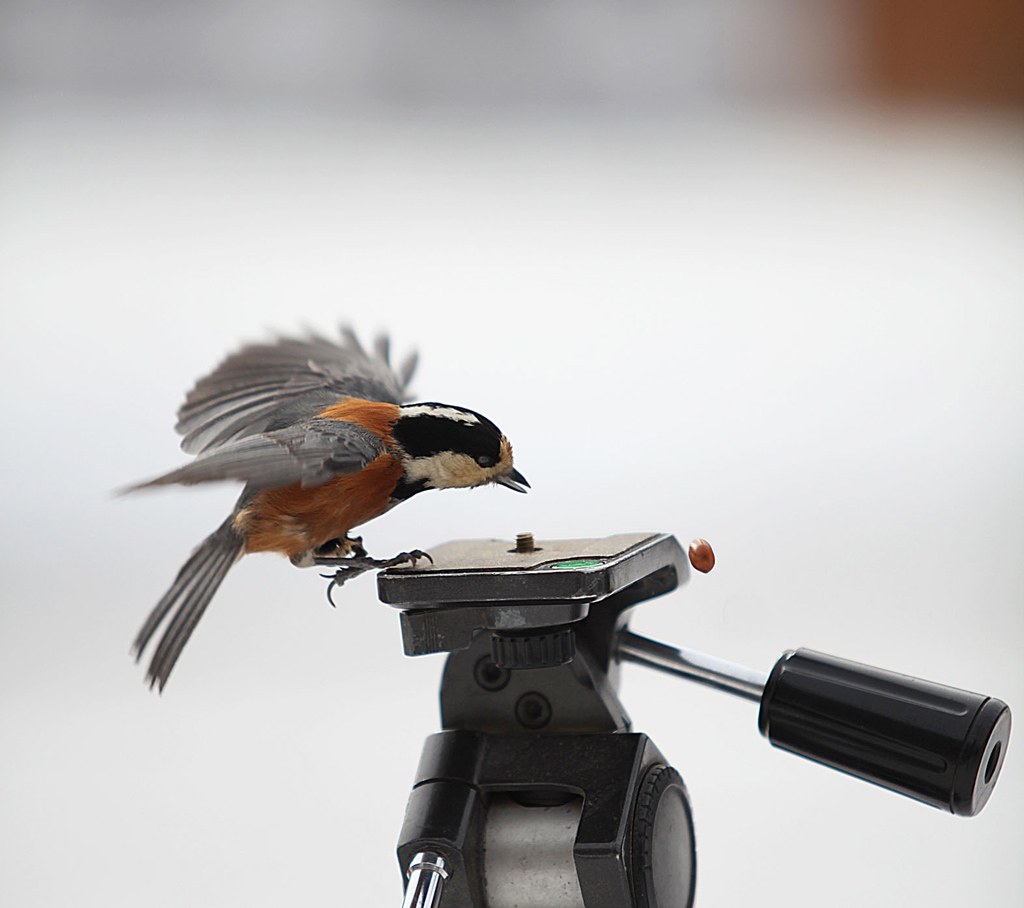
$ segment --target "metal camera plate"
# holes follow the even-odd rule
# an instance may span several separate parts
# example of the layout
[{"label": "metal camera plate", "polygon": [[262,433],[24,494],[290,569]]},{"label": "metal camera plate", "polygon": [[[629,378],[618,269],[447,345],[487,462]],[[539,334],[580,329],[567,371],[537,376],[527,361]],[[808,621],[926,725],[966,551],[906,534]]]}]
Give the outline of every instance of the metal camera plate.
[{"label": "metal camera plate", "polygon": [[392,568],[378,574],[378,594],[382,602],[403,610],[402,625],[405,650],[408,655],[456,650],[468,646],[473,633],[481,629],[516,632],[580,621],[588,615],[589,605],[656,576],[645,598],[670,591],[688,578],[688,558],[673,535],[637,532],[596,539],[538,540],[531,552],[517,552],[514,541],[494,539],[449,542],[428,551],[434,563],[421,558],[414,567]]}]

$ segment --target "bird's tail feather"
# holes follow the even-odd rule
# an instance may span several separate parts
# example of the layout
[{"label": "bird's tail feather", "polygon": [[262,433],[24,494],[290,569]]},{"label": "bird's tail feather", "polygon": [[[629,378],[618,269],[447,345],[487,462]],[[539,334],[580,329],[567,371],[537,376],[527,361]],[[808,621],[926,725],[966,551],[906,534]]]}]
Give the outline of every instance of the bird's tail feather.
[{"label": "bird's tail feather", "polygon": [[182,650],[213,596],[231,567],[242,553],[244,538],[233,527],[233,513],[220,527],[204,540],[182,567],[173,583],[151,612],[135,639],[132,649],[137,661],[150,640],[171,610],[175,613],[166,628],[154,653],[147,671],[147,680],[161,691]]}]

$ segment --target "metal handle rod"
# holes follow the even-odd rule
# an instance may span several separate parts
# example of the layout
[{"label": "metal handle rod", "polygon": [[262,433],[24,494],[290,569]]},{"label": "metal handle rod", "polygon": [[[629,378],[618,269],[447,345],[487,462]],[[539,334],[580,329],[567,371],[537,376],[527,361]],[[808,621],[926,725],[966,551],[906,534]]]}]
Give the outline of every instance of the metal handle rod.
[{"label": "metal handle rod", "polygon": [[441,855],[431,852],[421,852],[416,854],[410,863],[408,873],[409,879],[402,908],[435,908],[439,905],[444,882],[449,876],[445,860]]},{"label": "metal handle rod", "polygon": [[617,658],[621,661],[631,662],[690,679],[749,700],[760,702],[768,678],[768,674],[692,650],[680,649],[643,637],[628,631],[619,634],[616,652]]}]

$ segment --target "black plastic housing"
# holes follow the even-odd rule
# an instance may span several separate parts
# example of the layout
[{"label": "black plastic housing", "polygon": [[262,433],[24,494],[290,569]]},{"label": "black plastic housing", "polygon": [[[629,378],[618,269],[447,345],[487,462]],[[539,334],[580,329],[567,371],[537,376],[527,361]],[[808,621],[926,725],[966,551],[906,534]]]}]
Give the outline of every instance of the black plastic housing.
[{"label": "black plastic housing", "polygon": [[784,653],[770,675],[760,702],[759,729],[774,745],[961,816],[973,816],[982,809],[994,787],[1006,753],[1010,730],[1010,710],[1003,701],[803,649]]}]

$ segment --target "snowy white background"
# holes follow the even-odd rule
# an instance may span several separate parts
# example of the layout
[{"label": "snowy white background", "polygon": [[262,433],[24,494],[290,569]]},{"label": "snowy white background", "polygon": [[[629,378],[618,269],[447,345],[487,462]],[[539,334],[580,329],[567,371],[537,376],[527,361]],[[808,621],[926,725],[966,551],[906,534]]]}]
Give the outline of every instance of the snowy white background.
[{"label": "snowy white background", "polygon": [[[308,325],[327,331],[348,320],[368,338],[386,328],[398,352],[420,349],[416,396],[463,404],[489,414],[509,435],[533,491],[525,497],[494,489],[420,496],[365,529],[366,544],[378,554],[476,536],[576,537],[651,530],[709,538],[719,559],[714,572],[636,610],[635,631],[767,670],[783,650],[801,645],[996,696],[1024,709],[1024,127],[1002,115],[719,102],[636,113],[616,110],[261,106],[165,97],[159,102],[12,91],[5,96],[0,144],[0,266],[4,447],[0,626],[0,904],[14,906],[401,904],[395,844],[423,738],[437,729],[436,689],[443,658],[402,656],[397,613],[377,601],[372,577],[356,580],[330,609],[320,577],[272,557],[247,558],[230,574],[160,698],[147,690],[127,651],[134,632],[192,547],[224,517],[236,489],[179,490],[115,500],[111,490],[180,463],[172,415],[189,385],[239,343]],[[693,800],[699,847],[698,905],[1011,905],[1023,902],[1024,772],[1015,739],[989,806],[973,821],[954,818],[775,750],[757,735],[755,706],[630,666],[623,670],[622,698],[635,721],[684,774]]]}]

